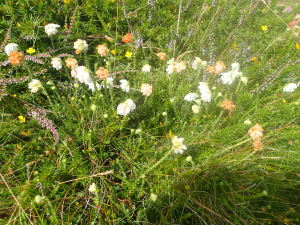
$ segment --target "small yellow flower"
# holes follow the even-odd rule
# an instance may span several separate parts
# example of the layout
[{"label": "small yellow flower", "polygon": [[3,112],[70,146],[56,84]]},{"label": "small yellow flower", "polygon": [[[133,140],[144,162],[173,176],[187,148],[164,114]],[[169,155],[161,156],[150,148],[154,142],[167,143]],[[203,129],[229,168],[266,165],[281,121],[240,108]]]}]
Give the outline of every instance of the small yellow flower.
[{"label": "small yellow flower", "polygon": [[282,99],[282,103],[286,103],[287,101],[284,99]]},{"label": "small yellow flower", "polygon": [[266,25],[262,26],[261,27],[262,32],[263,31],[267,31],[268,30],[268,26],[264,26]]},{"label": "small yellow flower", "polygon": [[111,54],[116,55],[116,50],[111,50]]},{"label": "small yellow flower", "polygon": [[300,50],[300,44],[298,43],[296,43],[295,46],[296,49],[299,50]]},{"label": "small yellow flower", "polygon": [[130,58],[131,58],[132,54],[132,52],[127,51],[125,55],[125,57]]},{"label": "small yellow flower", "polygon": [[236,50],[237,48],[237,44],[236,40],[233,44],[233,49]]},{"label": "small yellow flower", "polygon": [[64,1],[65,4],[69,4],[73,1],[71,0],[64,0]]},{"label": "small yellow flower", "polygon": [[24,123],[25,121],[25,117],[21,116],[18,116],[19,121],[20,123]]},{"label": "small yellow flower", "polygon": [[32,54],[36,52],[37,51],[33,48],[29,48],[25,51],[29,54]]},{"label": "small yellow flower", "polygon": [[21,27],[20,23],[17,22],[16,25],[19,27]]},{"label": "small yellow flower", "polygon": [[111,2],[115,2],[117,0],[111,0]]}]

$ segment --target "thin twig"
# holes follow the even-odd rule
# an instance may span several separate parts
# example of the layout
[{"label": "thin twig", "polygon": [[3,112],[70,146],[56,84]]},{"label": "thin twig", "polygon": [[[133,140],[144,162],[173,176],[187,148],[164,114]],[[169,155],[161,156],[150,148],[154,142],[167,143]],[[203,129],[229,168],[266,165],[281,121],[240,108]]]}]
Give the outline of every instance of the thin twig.
[{"label": "thin twig", "polygon": [[92,175],[84,177],[78,178],[73,179],[62,182],[57,182],[60,184],[62,184],[71,182],[80,180],[85,179],[91,178],[93,177],[102,176],[109,175],[113,173],[113,170],[108,170],[110,171],[104,171],[106,172],[99,173]]}]

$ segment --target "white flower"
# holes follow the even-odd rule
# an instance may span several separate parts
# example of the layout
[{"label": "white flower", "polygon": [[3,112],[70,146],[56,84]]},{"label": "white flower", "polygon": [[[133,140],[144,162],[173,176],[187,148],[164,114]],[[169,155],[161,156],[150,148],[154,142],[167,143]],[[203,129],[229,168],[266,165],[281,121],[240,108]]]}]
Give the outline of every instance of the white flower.
[{"label": "white flower", "polygon": [[113,77],[109,77],[107,78],[102,82],[101,87],[106,88],[108,88],[113,87],[113,83],[114,79]]},{"label": "white flower", "polygon": [[92,111],[96,111],[97,107],[95,104],[92,104],[90,107],[90,108]]},{"label": "white flower", "polygon": [[8,56],[14,51],[18,51],[18,44],[14,43],[10,43],[5,46],[5,51]]},{"label": "white flower", "polygon": [[42,201],[46,198],[44,196],[36,195],[34,199],[35,203],[39,204],[43,202]]},{"label": "white flower", "polygon": [[75,43],[74,41],[74,46],[73,46],[76,51],[76,54],[78,54],[83,51],[86,51],[88,49],[88,45],[86,41],[84,40],[78,39]]},{"label": "white flower", "polygon": [[200,106],[198,105],[193,105],[192,108],[193,113],[198,114],[200,111]]},{"label": "white flower", "polygon": [[151,70],[151,66],[149,64],[145,64],[142,68],[142,72],[150,72]]},{"label": "white flower", "polygon": [[217,97],[221,97],[223,95],[222,92],[218,92],[217,95]]},{"label": "white flower", "polygon": [[186,69],[186,63],[182,61],[180,62],[179,62],[175,64],[176,72],[179,73]]},{"label": "white flower", "polygon": [[201,95],[201,99],[205,102],[211,102],[211,92],[209,88],[207,83],[203,82],[199,82],[199,86],[198,87],[200,91]]},{"label": "white flower", "polygon": [[177,154],[182,154],[186,149],[187,151],[187,149],[186,145],[183,144],[184,138],[179,138],[176,136],[174,136],[172,140],[172,150]]},{"label": "white flower", "polygon": [[232,84],[237,77],[242,76],[242,74],[243,73],[239,72],[240,67],[239,63],[234,63],[231,65],[232,69],[232,70],[228,72],[222,73],[221,74],[221,80],[223,84],[228,84],[228,85]]},{"label": "white flower", "polygon": [[156,194],[152,193],[151,192],[150,199],[151,200],[154,202],[157,200],[158,196]]},{"label": "white flower", "polygon": [[53,68],[57,69],[55,70],[60,70],[62,67],[62,62],[61,58],[57,57],[53,57],[55,58],[52,58],[51,63]]},{"label": "white flower", "polygon": [[283,92],[290,93],[290,92],[294,92],[297,88],[298,87],[296,83],[290,83],[286,85],[283,87]]},{"label": "white flower", "polygon": [[129,92],[130,88],[129,82],[128,81],[123,79],[124,80],[120,80],[120,84],[121,82],[120,87],[124,92]]},{"label": "white flower", "polygon": [[167,116],[167,112],[162,112],[163,117],[164,116]]},{"label": "white flower", "polygon": [[94,194],[97,193],[97,185],[94,183],[92,183],[89,187],[89,192],[94,193]]},{"label": "white flower", "polygon": [[187,156],[186,159],[187,162],[192,162],[193,158],[192,160],[192,156]]},{"label": "white flower", "polygon": [[244,121],[244,124],[247,125],[251,125],[252,122],[248,119]]},{"label": "white flower", "polygon": [[88,85],[93,82],[92,81],[92,80],[89,73],[88,69],[84,66],[79,66],[74,70],[76,70],[75,77],[76,79],[77,77],[78,81],[87,85]]},{"label": "white flower", "polygon": [[166,70],[167,74],[171,74],[175,72],[179,73],[186,69],[186,63],[182,61],[180,62],[175,62],[174,58],[173,58],[167,62],[168,65]]},{"label": "white flower", "polygon": [[134,102],[130,99],[127,99],[125,102],[121,103],[117,106],[117,114],[125,116],[127,115],[136,108],[136,106]]},{"label": "white flower", "polygon": [[200,68],[205,68],[207,65],[207,61],[204,61],[199,58],[200,57],[195,57],[194,61],[192,63],[192,67],[195,71],[196,70]]},{"label": "white flower", "polygon": [[49,24],[45,26],[45,32],[46,32],[48,36],[55,35],[58,31],[57,29],[61,26],[57,24]]},{"label": "white flower", "polygon": [[141,93],[145,96],[150,96],[153,90],[153,89],[152,85],[145,83],[144,82],[141,86]]},{"label": "white flower", "polygon": [[185,101],[187,101],[191,102],[196,100],[199,96],[198,94],[194,93],[188,93],[184,98]]},{"label": "white flower", "polygon": [[142,133],[142,129],[139,128],[135,130],[135,134],[141,134]]},{"label": "white flower", "polygon": [[37,79],[33,79],[28,85],[28,87],[32,93],[36,93],[42,86],[42,83],[38,80]]},{"label": "white flower", "polygon": [[242,83],[247,84],[248,80],[248,77],[242,76],[241,75],[241,79],[240,77]]}]

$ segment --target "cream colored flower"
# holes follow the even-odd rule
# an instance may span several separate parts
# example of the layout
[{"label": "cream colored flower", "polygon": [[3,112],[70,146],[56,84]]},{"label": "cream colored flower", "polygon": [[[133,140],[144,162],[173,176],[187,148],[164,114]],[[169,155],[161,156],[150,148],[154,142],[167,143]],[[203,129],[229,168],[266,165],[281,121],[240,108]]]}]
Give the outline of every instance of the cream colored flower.
[{"label": "cream colored flower", "polygon": [[80,54],[82,51],[86,51],[88,49],[88,45],[86,41],[84,40],[78,39],[75,43],[74,41],[74,46],[73,46],[76,51],[75,52],[76,54]]},{"label": "cream colored flower", "polygon": [[204,68],[207,67],[207,61],[204,61],[199,58],[200,57],[195,57],[194,61],[192,63],[192,67],[195,71],[196,70],[200,68]]},{"label": "cream colored flower", "polygon": [[135,103],[130,99],[128,99],[124,102],[119,104],[117,108],[117,114],[125,116],[127,115],[135,109],[136,107]]},{"label": "cream colored flower", "polygon": [[89,192],[90,192],[94,194],[98,193],[97,192],[98,187],[97,186],[95,183],[92,183],[89,187]]},{"label": "cream colored flower", "polygon": [[36,93],[42,86],[42,83],[38,80],[37,79],[33,79],[28,85],[28,87],[32,93]]},{"label": "cream colored flower", "polygon": [[206,102],[211,102],[211,98],[212,98],[211,92],[209,88],[207,83],[203,82],[199,82],[199,84],[198,88],[200,91],[201,95],[201,99]]},{"label": "cream colored flower", "polygon": [[75,69],[78,65],[78,63],[76,59],[74,58],[69,57],[69,59],[68,57],[65,61],[67,67],[73,69]]},{"label": "cream colored flower", "polygon": [[120,80],[120,84],[121,82],[120,87],[124,92],[129,92],[130,88],[129,82],[127,80],[123,79],[124,80]]},{"label": "cream colored flower", "polygon": [[61,58],[57,57],[53,57],[55,58],[52,58],[51,63],[53,68],[57,69],[55,70],[60,70],[62,67],[62,62]]},{"label": "cream colored flower", "polygon": [[286,85],[283,87],[283,92],[289,93],[293,92],[297,89],[298,85],[295,83],[290,83]]},{"label": "cream colored flower", "polygon": [[192,108],[193,113],[198,114],[200,111],[200,106],[198,105],[193,105]]},{"label": "cream colored flower", "polygon": [[142,68],[142,72],[150,72],[151,70],[151,66],[149,64],[145,64]]},{"label": "cream colored flower", "polygon": [[185,101],[189,101],[190,102],[195,101],[198,97],[199,99],[199,95],[195,93],[188,93],[184,98]]},{"label": "cream colored flower", "polygon": [[172,150],[177,154],[182,154],[186,149],[187,151],[187,149],[186,145],[183,144],[184,138],[179,138],[176,136],[174,136],[172,140]]},{"label": "cream colored flower", "polygon": [[144,82],[141,86],[141,91],[142,95],[146,96],[150,96],[153,90],[153,89],[152,85],[145,83]]},{"label": "cream colored flower", "polygon": [[103,57],[104,56],[106,56],[109,52],[109,50],[106,46],[106,44],[101,44],[103,45],[98,45],[96,49],[97,49],[98,54]]},{"label": "cream colored flower", "polygon": [[11,53],[15,51],[18,51],[18,44],[14,43],[10,43],[5,46],[5,51],[8,56],[10,56]]},{"label": "cream colored flower", "polygon": [[57,24],[49,24],[45,26],[45,31],[49,37],[50,36],[55,35],[58,31],[57,29],[61,26]]}]

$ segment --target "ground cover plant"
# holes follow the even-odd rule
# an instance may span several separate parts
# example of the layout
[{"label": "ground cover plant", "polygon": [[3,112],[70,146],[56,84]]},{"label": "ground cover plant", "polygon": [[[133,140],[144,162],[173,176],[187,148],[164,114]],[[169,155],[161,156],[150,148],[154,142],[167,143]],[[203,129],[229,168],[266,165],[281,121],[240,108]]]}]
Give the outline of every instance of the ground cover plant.
[{"label": "ground cover plant", "polygon": [[0,137],[0,224],[300,224],[300,169],[299,165],[300,147],[300,58],[300,5],[299,1],[255,0],[180,0],[176,1],[152,0],[95,0],[17,1],[5,0],[0,6],[0,104],[1,108]]}]

